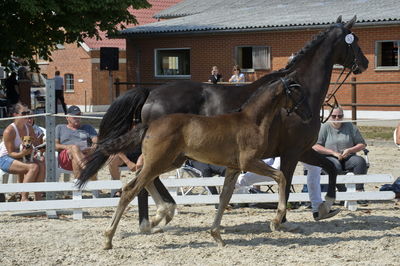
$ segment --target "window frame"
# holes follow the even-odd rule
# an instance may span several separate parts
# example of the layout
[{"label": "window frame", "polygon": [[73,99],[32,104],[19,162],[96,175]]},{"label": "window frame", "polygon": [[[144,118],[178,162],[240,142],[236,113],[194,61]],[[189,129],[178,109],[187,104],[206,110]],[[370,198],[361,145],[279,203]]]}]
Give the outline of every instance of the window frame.
[{"label": "window frame", "polygon": [[189,47],[185,47],[181,48],[155,48],[154,51],[154,76],[155,78],[172,79],[189,79],[191,78],[191,74],[187,75],[159,75],[157,72],[157,71],[158,51],[177,50],[188,50],[189,52],[189,67],[191,64],[191,48]]},{"label": "window frame", "polygon": [[[235,64],[239,65],[241,69],[241,72],[249,73],[253,73],[257,71],[263,70],[267,70],[267,71],[272,69],[272,47],[267,45],[240,45],[234,47],[234,58],[236,63]],[[253,68],[243,68],[239,63],[239,57],[238,59],[239,53],[239,48],[244,48],[247,47],[251,47],[253,52],[253,48],[260,47],[267,48],[267,61],[266,63],[267,67],[265,68],[254,68],[254,64],[253,63]]]},{"label": "window frame", "polygon": [[[64,76],[64,84],[65,92],[74,92],[75,83],[74,74],[72,73],[65,73]],[[71,80],[71,79],[68,79],[67,76],[72,76],[72,85],[72,89],[67,89],[69,88],[68,83],[68,82],[66,81]]]},{"label": "window frame", "polygon": [[[400,40],[378,40],[376,41],[375,42],[375,49],[374,56],[375,70],[400,70]],[[378,66],[378,53],[379,55],[378,45],[379,43],[383,43],[385,42],[397,42],[398,48],[398,52],[397,50],[398,56],[398,65],[396,66]]]}]

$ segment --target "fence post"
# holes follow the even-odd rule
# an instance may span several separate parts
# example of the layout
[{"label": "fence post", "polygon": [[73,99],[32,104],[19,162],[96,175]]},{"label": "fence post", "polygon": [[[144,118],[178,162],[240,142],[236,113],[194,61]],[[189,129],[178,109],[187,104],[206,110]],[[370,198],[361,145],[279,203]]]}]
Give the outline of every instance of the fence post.
[{"label": "fence post", "polygon": [[[351,91],[352,109],[352,120],[357,120],[357,105],[356,107],[357,101],[357,95],[356,78],[354,77],[352,77],[351,82]],[[358,124],[355,122],[353,122],[354,125]]]},{"label": "fence post", "polygon": [[[52,115],[47,115],[45,119],[46,133],[46,182],[53,182],[57,181],[56,178],[56,171],[55,148],[55,117]],[[46,82],[46,113],[55,114],[56,109],[55,102],[56,104],[55,97],[55,83],[54,79],[48,79]],[[46,200],[56,199],[55,198],[54,192],[50,192],[46,193]]]}]

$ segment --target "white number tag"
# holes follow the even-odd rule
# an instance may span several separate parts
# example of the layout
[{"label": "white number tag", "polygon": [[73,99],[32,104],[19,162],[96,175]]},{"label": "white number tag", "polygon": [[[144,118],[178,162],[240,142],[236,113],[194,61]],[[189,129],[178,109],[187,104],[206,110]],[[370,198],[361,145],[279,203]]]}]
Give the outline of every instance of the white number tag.
[{"label": "white number tag", "polygon": [[354,41],[354,35],[350,33],[351,34],[347,34],[345,37],[345,42],[348,44],[352,44]]}]

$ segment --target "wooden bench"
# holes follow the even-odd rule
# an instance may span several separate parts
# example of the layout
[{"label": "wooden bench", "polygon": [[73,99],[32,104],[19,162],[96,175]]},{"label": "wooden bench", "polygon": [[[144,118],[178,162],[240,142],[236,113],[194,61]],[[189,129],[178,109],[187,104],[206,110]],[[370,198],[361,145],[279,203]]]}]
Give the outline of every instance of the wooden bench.
[{"label": "wooden bench", "polygon": [[[34,183],[0,184],[0,193],[28,192],[43,192],[72,191],[73,195],[72,200],[52,200],[21,202],[10,202],[0,203],[0,211],[22,211],[45,210],[74,209],[73,214],[73,219],[82,219],[82,208],[111,207],[117,206],[119,198],[90,198],[86,199],[82,198],[82,192],[76,187],[74,182],[48,182],[46,183]],[[347,184],[348,192],[337,192],[337,200],[342,201],[348,201],[348,206],[350,210],[357,210],[356,200],[390,200],[395,198],[395,193],[391,191],[377,191],[355,192],[355,183],[392,183],[394,178],[390,175],[382,174],[371,174],[369,175],[347,176],[338,176],[338,183]],[[178,179],[173,177],[171,178],[163,178],[162,181],[167,188],[171,188],[175,191],[180,187],[188,187],[223,186],[224,177],[200,178],[186,178]],[[266,193],[264,194],[234,194],[230,202],[236,203],[278,202],[278,193]],[[219,195],[177,195],[176,192],[173,196],[177,204],[215,204],[219,203]],[[108,181],[94,181],[88,182],[84,190],[86,191],[101,190],[120,189],[123,183],[118,180],[110,180]],[[308,193],[290,193],[289,202],[302,202],[309,201]],[[295,176],[293,179],[293,184],[298,185],[306,184],[306,176]],[[328,183],[328,176],[321,176],[321,184]],[[273,181],[268,182],[258,183],[260,185],[272,185],[277,184]],[[154,205],[154,202],[150,197],[149,204]],[[130,204],[137,205],[136,199]]]}]

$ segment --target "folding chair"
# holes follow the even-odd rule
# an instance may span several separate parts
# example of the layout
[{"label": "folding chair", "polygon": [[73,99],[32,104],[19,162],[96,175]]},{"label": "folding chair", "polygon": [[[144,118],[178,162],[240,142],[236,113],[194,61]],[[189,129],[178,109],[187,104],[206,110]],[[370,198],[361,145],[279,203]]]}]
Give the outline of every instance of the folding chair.
[{"label": "folding chair", "polygon": [[[186,164],[186,161],[182,166],[176,170],[176,177],[178,178],[182,178],[186,175],[185,174],[193,178],[203,178],[203,176],[200,170],[197,169]],[[182,196],[187,195],[187,194],[192,192],[192,190],[196,187],[190,187],[185,191],[186,190],[182,187],[179,187],[179,190]],[[208,193],[206,194],[213,195],[207,186],[203,186],[204,190],[200,193],[202,194],[205,191]]]}]

